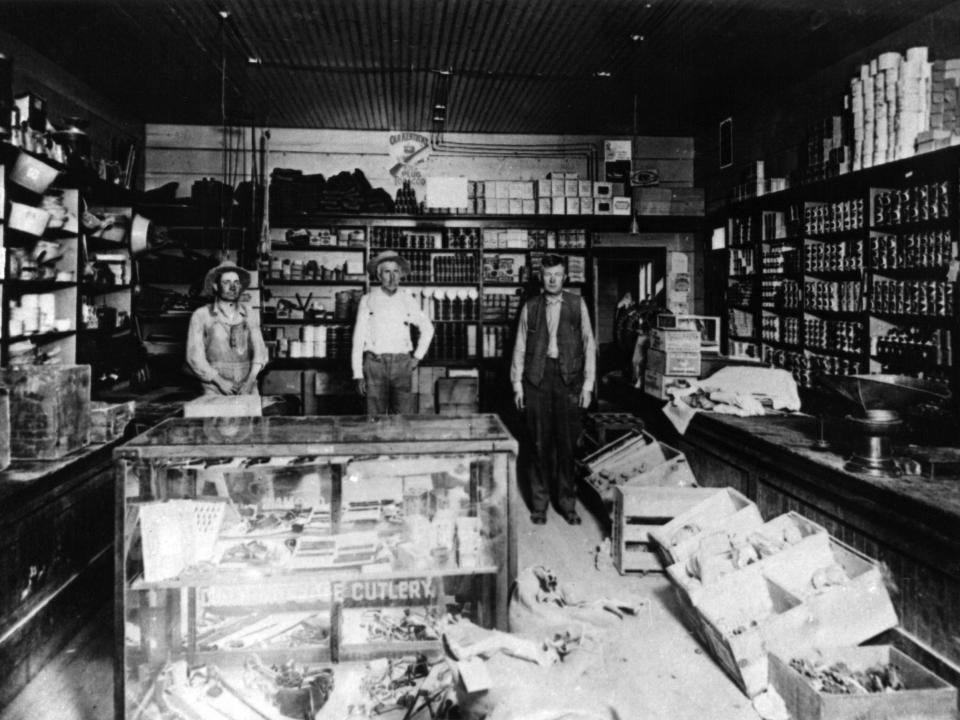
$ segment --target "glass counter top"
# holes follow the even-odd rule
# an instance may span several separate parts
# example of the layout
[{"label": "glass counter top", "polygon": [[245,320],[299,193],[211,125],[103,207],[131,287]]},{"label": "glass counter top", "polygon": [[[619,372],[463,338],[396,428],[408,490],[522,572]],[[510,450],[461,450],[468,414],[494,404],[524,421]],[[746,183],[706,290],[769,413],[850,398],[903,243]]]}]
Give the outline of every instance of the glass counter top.
[{"label": "glass counter top", "polygon": [[381,416],[295,416],[179,418],[167,420],[126,443],[125,448],[212,445],[217,446],[350,444],[404,442],[455,442],[514,441],[498,416],[493,414],[478,414],[467,416],[407,415]]}]

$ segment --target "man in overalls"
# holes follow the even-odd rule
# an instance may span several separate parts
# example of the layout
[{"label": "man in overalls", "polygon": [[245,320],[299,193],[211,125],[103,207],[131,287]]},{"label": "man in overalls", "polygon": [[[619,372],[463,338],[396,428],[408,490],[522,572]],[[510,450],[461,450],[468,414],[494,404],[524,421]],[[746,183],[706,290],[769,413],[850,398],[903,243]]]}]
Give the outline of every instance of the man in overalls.
[{"label": "man in overalls", "polygon": [[191,317],[187,338],[186,359],[189,366],[202,383],[205,395],[228,395],[257,394],[257,376],[269,358],[261,332],[258,313],[247,309],[240,301],[241,295],[250,285],[250,273],[227,260],[207,272],[204,282],[204,294],[213,298],[210,303],[197,309]]},{"label": "man in overalls", "polygon": [[[384,414],[409,414],[413,412],[412,373],[426,354],[434,334],[433,324],[416,299],[400,287],[401,278],[409,272],[409,263],[394,251],[381,252],[368,263],[368,272],[378,278],[380,285],[363,296],[359,303],[352,345],[352,369],[359,393],[366,398],[366,410],[369,415]],[[419,335],[415,350],[411,336],[411,326],[418,327]]]}]

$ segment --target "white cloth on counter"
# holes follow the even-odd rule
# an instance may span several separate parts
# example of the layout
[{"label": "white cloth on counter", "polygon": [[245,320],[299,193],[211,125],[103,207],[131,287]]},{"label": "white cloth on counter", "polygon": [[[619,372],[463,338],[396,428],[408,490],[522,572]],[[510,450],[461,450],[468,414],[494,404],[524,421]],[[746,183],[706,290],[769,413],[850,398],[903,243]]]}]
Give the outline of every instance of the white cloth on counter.
[{"label": "white cloth on counter", "polygon": [[720,369],[708,378],[697,380],[691,379],[686,388],[667,389],[672,399],[662,410],[680,434],[684,434],[698,409],[690,406],[684,399],[697,393],[705,394],[714,405],[710,412],[744,417],[767,414],[763,401],[767,400],[774,410],[799,411],[800,400],[795,381],[791,373],[783,369],[752,366],[729,366]]}]

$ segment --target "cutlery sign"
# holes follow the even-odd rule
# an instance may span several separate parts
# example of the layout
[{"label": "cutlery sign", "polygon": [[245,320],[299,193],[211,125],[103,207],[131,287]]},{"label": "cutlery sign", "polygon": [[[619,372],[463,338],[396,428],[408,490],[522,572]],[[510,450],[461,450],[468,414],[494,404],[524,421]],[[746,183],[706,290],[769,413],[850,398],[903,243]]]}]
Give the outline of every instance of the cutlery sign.
[{"label": "cutlery sign", "polygon": [[390,171],[391,175],[398,179],[404,171],[410,172],[414,166],[426,160],[430,153],[430,138],[420,133],[408,132],[398,132],[390,134],[388,144],[389,155],[394,163]]}]

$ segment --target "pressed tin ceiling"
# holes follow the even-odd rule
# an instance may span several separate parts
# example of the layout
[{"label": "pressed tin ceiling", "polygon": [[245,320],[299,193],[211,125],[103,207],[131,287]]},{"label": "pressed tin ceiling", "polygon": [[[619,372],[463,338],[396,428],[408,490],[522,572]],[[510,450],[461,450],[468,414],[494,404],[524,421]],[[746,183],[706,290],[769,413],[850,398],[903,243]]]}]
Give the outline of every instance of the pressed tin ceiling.
[{"label": "pressed tin ceiling", "polygon": [[145,122],[194,124],[247,123],[285,127],[445,130],[451,132],[688,134],[706,109],[739,94],[760,94],[802,79],[950,2],[943,0],[73,0],[0,0],[0,28],[67,69]]}]

